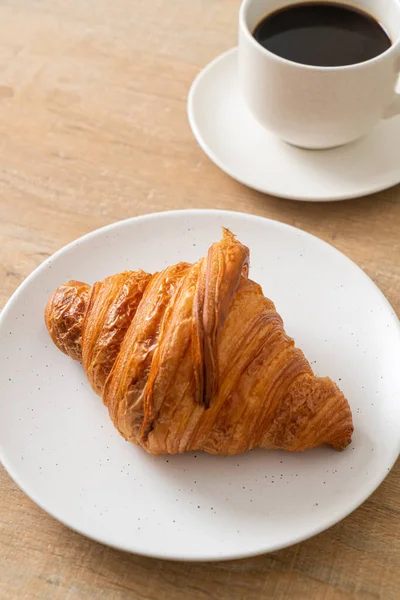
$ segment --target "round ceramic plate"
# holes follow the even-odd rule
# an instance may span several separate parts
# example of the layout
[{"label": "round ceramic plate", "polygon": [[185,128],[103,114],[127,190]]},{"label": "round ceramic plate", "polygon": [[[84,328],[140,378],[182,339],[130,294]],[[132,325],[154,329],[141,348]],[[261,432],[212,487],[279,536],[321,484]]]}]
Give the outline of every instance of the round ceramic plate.
[{"label": "round ceramic plate", "polygon": [[[398,456],[400,436],[400,327],[392,308],[370,279],[346,257],[319,239],[287,225],[249,215],[219,211],[193,210],[151,215],[120,222],[90,234],[64,248],[41,265],[17,290],[2,313],[0,323],[0,422],[1,460],[14,480],[39,506],[68,526],[96,540],[124,550],[169,559],[211,560],[239,558],[278,549],[305,539],[331,526],[359,506],[378,487]],[[342,454],[326,447],[298,454],[259,450],[235,457],[218,457],[200,453],[153,457],[122,439],[114,428],[101,401],[91,390],[81,366],[58,351],[51,341],[42,318],[46,301],[56,286],[73,278],[91,283],[113,273],[140,267],[151,272],[179,261],[194,261],[205,254],[210,244],[221,236],[221,226],[229,227],[251,250],[251,277],[262,285],[265,294],[274,300],[289,332],[306,354],[318,375],[329,375],[338,382],[351,403],[355,428],[353,443]]]},{"label": "round ceramic plate", "polygon": [[315,151],[296,148],[281,141],[262,127],[251,114],[242,98],[237,82],[237,47],[214,59],[196,78],[191,88],[188,99],[188,116],[193,133],[202,149],[215,164],[233,178],[254,189],[280,197],[306,201],[325,201],[342,200],[372,194],[400,183],[400,162],[399,157],[400,135],[400,117],[382,121],[370,134],[355,142],[335,149]]}]

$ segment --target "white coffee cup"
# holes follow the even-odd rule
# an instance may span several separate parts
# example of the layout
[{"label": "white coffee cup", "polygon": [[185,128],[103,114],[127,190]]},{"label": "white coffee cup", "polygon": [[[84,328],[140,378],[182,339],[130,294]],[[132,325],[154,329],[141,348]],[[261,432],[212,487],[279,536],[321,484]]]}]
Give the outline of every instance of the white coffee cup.
[{"label": "white coffee cup", "polygon": [[[366,134],[382,119],[400,114],[400,95],[395,93],[400,67],[400,0],[340,0],[340,3],[359,9],[371,15],[384,26],[392,41],[392,46],[385,52],[368,61],[348,66],[330,67],[310,66],[293,62],[280,57],[267,50],[254,39],[252,32],[261,19],[278,9],[295,4],[299,4],[299,0],[244,0],[240,8],[239,21],[239,81],[246,103],[257,120],[266,128],[288,143],[310,149],[320,149],[338,146],[348,143]],[[399,139],[399,161],[400,157],[400,143]]]}]

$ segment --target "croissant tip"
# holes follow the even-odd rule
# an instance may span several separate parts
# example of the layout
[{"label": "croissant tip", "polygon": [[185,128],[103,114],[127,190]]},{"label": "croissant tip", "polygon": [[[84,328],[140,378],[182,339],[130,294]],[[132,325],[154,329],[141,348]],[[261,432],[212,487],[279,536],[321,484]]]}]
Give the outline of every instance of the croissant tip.
[{"label": "croissant tip", "polygon": [[230,231],[231,230],[227,228],[223,226],[222,225],[223,239],[225,240],[227,239],[236,240],[236,235]]},{"label": "croissant tip", "polygon": [[349,410],[349,421],[346,426],[342,428],[340,432],[333,438],[329,440],[328,444],[336,450],[341,451],[345,450],[349,446],[350,446],[352,442],[352,438],[354,430],[354,426],[352,420],[351,412]]}]

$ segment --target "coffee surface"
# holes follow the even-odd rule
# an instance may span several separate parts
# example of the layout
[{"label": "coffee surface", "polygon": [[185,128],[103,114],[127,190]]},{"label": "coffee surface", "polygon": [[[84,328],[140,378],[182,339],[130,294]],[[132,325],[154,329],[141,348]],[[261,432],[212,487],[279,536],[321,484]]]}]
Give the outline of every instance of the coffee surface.
[{"label": "coffee surface", "polygon": [[343,66],[365,62],[386,51],[391,45],[391,39],[379,22],[366,13],[346,5],[326,2],[313,3],[309,2],[289,6],[269,14],[260,21],[253,31],[253,36],[264,48],[281,57],[291,61],[308,65],[327,67]]}]

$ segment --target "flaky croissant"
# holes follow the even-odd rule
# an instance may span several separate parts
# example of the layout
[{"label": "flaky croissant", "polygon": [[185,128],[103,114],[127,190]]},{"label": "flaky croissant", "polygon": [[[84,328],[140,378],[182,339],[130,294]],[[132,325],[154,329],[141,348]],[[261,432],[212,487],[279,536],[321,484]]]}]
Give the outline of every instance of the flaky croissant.
[{"label": "flaky croissant", "polygon": [[122,436],[153,454],[179,453],[191,450],[201,450],[215,454],[234,455],[255,447],[301,451],[327,443],[340,451],[350,443],[353,430],[352,416],[347,399],[331,379],[316,377],[303,354],[285,333],[282,320],[271,301],[264,297],[260,286],[248,279],[249,251],[225,228],[222,241],[211,246],[206,257],[193,264],[179,263],[153,275],[140,271],[128,271],[107,278],[91,287],[85,283],[73,281],[59,287],[49,299],[45,312],[46,325],[54,342],[60,350],[82,363],[94,391],[102,397],[114,424]]}]

